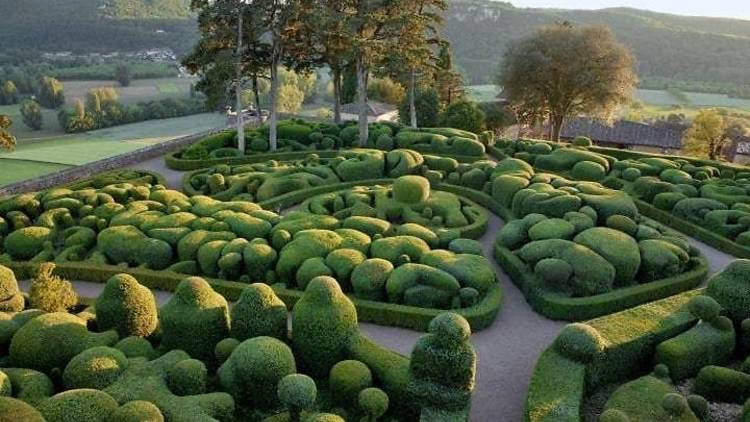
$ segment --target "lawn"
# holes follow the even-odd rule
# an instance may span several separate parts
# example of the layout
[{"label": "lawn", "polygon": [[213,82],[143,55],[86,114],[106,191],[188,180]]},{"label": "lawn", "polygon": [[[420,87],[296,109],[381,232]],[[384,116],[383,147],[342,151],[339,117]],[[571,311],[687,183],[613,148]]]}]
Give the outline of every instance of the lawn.
[{"label": "lawn", "polygon": [[29,179],[69,168],[71,166],[62,164],[38,162],[21,160],[5,159],[0,159],[0,187],[17,181]]},{"label": "lawn", "polygon": [[[34,141],[20,140],[15,151],[0,153],[0,185],[43,175],[70,166],[75,166],[129,152],[174,138],[221,127],[225,124],[225,116],[217,113],[205,113],[172,119],[155,120],[103,129],[82,134],[70,135]],[[31,163],[35,163],[22,171],[14,171],[15,168],[22,167],[18,163]]]},{"label": "lawn", "polygon": [[[713,94],[685,92],[685,94],[689,100],[689,104],[681,104],[679,100],[665,90],[656,90],[638,89],[635,93],[635,98],[647,106],[662,107],[685,107],[689,109],[695,108],[716,107],[720,107],[732,109],[736,109],[740,111],[750,111],[750,100],[733,98],[722,94]],[[473,101],[478,102],[482,102],[493,101],[499,92],[499,88],[495,85],[471,85],[465,87],[468,98]]]},{"label": "lawn", "polygon": [[29,139],[44,138],[54,136],[61,136],[63,132],[58,122],[56,110],[42,109],[43,119],[43,126],[41,130],[35,131],[30,129],[23,123],[20,111],[20,105],[6,105],[0,107],[0,114],[7,115],[12,119],[13,123],[11,130],[18,139]]},{"label": "lawn", "polygon": [[195,78],[184,77],[182,78],[175,77],[171,78],[165,78],[133,80],[130,85],[126,87],[121,87],[116,81],[100,80],[70,81],[63,82],[66,99],[69,105],[78,98],[85,99],[87,92],[93,88],[106,87],[114,87],[118,93],[120,101],[126,104],[133,104],[139,102],[171,97],[185,97],[189,95],[190,89],[190,84],[196,82]]}]

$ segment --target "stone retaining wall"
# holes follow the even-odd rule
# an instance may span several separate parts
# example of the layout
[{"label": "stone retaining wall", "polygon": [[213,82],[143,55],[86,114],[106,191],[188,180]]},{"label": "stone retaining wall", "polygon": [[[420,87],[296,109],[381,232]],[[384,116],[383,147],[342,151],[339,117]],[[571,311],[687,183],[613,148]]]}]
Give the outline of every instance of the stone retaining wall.
[{"label": "stone retaining wall", "polygon": [[0,188],[0,197],[24,192],[41,190],[68,183],[106,171],[129,166],[153,158],[165,155],[165,154],[185,147],[213,133],[220,131],[220,128],[173,139],[127,153],[77,166],[35,178],[10,184]]}]

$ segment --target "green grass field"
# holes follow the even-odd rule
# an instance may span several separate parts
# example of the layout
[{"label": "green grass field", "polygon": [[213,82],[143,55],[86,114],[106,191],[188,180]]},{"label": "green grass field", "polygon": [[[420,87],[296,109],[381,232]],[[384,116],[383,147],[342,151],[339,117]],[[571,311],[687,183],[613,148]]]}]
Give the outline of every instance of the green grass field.
[{"label": "green grass field", "polygon": [[58,171],[63,170],[72,166],[60,164],[39,162],[20,160],[0,159],[0,187],[17,181],[29,179]]},{"label": "green grass field", "polygon": [[[750,100],[744,99],[731,98],[726,95],[720,94],[713,94],[686,92],[685,93],[690,103],[686,104],[681,104],[679,100],[665,90],[655,90],[637,89],[635,93],[635,98],[647,107],[653,107],[660,108],[664,107],[692,109],[696,109],[710,107],[717,107],[726,108],[739,111],[750,111]],[[499,88],[495,85],[473,85],[465,87],[469,99],[476,102],[480,102],[493,101],[499,92]]]},{"label": "green grass field", "polygon": [[31,141],[20,140],[14,152],[0,152],[0,185],[36,177],[65,168],[79,165],[129,152],[174,138],[225,126],[225,116],[217,113],[205,113],[196,115],[171,119],[155,120],[109,128],[85,133]]},{"label": "green grass field", "polygon": [[126,104],[133,104],[139,102],[170,97],[188,97],[190,90],[190,84],[198,81],[194,78],[165,78],[133,80],[130,85],[126,87],[121,87],[116,81],[98,81],[94,80],[78,81],[63,81],[66,100],[70,106],[77,98],[85,99],[87,92],[93,88],[106,87],[114,87],[118,93],[120,101]]}]

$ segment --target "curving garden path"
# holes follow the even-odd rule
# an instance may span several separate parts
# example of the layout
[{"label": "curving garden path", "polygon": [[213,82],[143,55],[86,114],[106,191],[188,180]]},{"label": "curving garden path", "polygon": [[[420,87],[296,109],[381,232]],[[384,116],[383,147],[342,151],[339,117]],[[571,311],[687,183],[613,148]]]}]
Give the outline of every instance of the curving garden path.
[{"label": "curving garden path", "polygon": [[[492,258],[495,236],[503,225],[503,221],[491,212],[487,232],[480,240],[485,254],[493,265],[500,281],[503,291],[502,308],[492,326],[473,335],[472,342],[478,354],[477,382],[472,401],[471,421],[522,422],[524,404],[532,372],[539,355],[553,340],[565,323],[548,319],[535,313],[526,302],[524,296]],[[414,344],[423,333],[401,328],[380,326],[367,323],[360,323],[362,330],[379,343],[384,346],[408,355]],[[150,170],[164,175],[168,188],[181,190],[183,173],[166,168],[163,156],[136,164],[130,167]],[[708,258],[710,275],[721,270],[735,258],[691,238],[691,242]],[[82,297],[98,297],[105,284],[79,281],[74,281],[74,287]],[[170,292],[154,291],[158,303],[163,304],[172,296]],[[21,289],[28,292],[29,281],[20,281]]]}]

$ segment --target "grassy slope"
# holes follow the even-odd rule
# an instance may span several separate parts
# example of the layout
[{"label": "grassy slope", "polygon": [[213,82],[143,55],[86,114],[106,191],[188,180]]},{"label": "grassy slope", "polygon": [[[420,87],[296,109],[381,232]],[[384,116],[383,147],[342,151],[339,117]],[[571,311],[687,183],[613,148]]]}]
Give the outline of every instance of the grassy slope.
[{"label": "grassy slope", "polygon": [[453,0],[446,18],[445,36],[451,40],[457,63],[471,76],[470,83],[486,83],[492,79],[497,65],[508,42],[531,33],[538,26],[561,21],[569,21],[581,24],[602,24],[610,26],[618,37],[633,49],[638,62],[638,72],[643,77],[662,77],[689,80],[741,83],[750,83],[750,75],[746,71],[750,66],[750,21],[708,18],[686,18],[628,9],[607,9],[595,11],[572,10],[532,9],[514,8],[507,3],[484,0]]},{"label": "grassy slope", "polygon": [[14,152],[0,152],[0,185],[35,177],[71,166],[80,165],[93,161],[129,152],[174,138],[211,129],[225,125],[224,115],[210,113],[178,118],[150,121],[104,129],[78,135],[72,135],[36,141],[21,141]]}]

